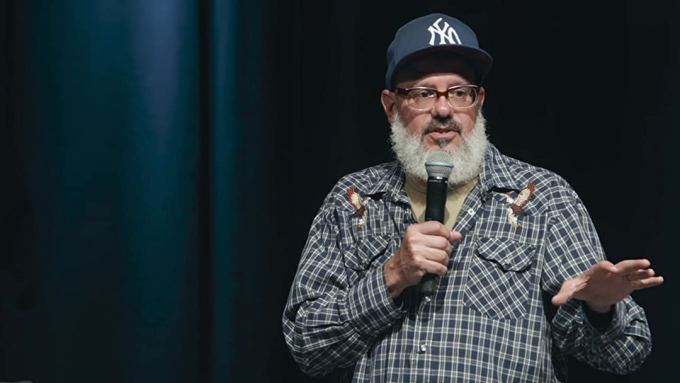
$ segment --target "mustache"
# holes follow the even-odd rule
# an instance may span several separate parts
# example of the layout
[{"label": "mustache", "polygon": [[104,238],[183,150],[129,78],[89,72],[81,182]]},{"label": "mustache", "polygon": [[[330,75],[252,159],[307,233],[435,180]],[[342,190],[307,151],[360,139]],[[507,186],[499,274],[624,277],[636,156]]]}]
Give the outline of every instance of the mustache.
[{"label": "mustache", "polygon": [[462,126],[453,119],[447,119],[449,120],[441,121],[433,120],[423,128],[422,133],[423,136],[438,130],[450,130],[462,135]]}]

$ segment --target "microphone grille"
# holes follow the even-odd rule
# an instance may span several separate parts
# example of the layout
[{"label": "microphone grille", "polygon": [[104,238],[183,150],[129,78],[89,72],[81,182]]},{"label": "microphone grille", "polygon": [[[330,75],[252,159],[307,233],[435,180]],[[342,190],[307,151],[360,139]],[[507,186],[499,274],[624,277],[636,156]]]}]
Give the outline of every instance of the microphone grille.
[{"label": "microphone grille", "polygon": [[428,177],[436,177],[448,179],[449,176],[453,168],[453,158],[448,152],[444,151],[432,151],[427,156],[425,165]]}]

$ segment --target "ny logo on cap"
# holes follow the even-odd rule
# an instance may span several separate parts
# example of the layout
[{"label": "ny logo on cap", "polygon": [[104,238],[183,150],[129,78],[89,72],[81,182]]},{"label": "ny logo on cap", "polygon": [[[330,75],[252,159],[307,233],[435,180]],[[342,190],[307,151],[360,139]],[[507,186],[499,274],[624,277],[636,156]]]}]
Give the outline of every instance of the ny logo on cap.
[{"label": "ny logo on cap", "polygon": [[439,25],[443,18],[439,18],[427,29],[431,34],[431,38],[428,45],[434,45],[435,38],[435,34],[439,34],[440,40],[439,45],[451,44],[455,44],[462,45],[457,33],[448,23],[449,22],[444,22],[444,26],[442,29]]}]

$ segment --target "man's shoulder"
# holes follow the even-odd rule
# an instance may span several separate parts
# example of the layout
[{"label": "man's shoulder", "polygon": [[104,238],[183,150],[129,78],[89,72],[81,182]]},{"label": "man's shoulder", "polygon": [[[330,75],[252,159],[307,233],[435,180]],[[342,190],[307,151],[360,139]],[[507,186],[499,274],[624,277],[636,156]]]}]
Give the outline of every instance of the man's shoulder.
[{"label": "man's shoulder", "polygon": [[398,163],[395,161],[372,166],[344,175],[338,180],[326,198],[326,203],[336,200],[346,200],[348,191],[352,189],[362,197],[389,190],[400,185],[402,173]]},{"label": "man's shoulder", "polygon": [[503,162],[509,173],[513,174],[515,179],[520,183],[533,182],[537,183],[539,182],[549,184],[554,187],[563,187],[570,188],[568,182],[561,176],[553,171],[547,169],[515,158],[507,155],[501,154]]},{"label": "man's shoulder", "polygon": [[367,192],[385,182],[389,183],[391,177],[395,177],[399,166],[397,162],[395,161],[372,166],[350,173],[340,178],[335,187],[354,187],[359,189],[363,189]]},{"label": "man's shoulder", "polygon": [[578,198],[577,194],[568,182],[560,175],[550,170],[523,161],[504,154],[499,153],[496,158],[495,177],[499,179],[505,179],[512,180],[508,182],[514,189],[521,190],[528,188],[531,183],[535,190],[535,197],[545,204],[545,207],[556,203],[572,201]]}]

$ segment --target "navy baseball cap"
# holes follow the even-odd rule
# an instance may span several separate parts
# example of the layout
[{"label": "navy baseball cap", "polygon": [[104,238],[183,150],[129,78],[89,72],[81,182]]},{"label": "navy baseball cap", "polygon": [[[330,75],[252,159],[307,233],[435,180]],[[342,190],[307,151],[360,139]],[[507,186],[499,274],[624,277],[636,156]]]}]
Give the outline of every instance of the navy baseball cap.
[{"label": "navy baseball cap", "polygon": [[391,90],[397,85],[393,83],[395,75],[402,65],[411,59],[428,53],[442,51],[451,51],[464,57],[472,67],[478,77],[476,81],[480,84],[492,65],[492,58],[489,53],[479,48],[478,40],[472,29],[457,19],[440,13],[436,13],[412,20],[400,28],[397,32],[387,51],[387,60],[388,68],[386,76],[386,87]]}]

